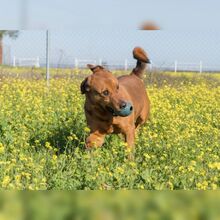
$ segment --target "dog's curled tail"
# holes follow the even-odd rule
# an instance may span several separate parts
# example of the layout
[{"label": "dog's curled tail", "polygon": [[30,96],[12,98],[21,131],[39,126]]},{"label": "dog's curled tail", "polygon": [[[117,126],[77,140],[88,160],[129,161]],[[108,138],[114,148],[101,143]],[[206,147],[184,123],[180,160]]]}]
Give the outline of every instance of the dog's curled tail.
[{"label": "dog's curled tail", "polygon": [[133,56],[137,61],[136,67],[133,69],[132,74],[134,74],[141,78],[142,78],[147,63],[150,63],[150,61],[146,53],[143,49],[139,47],[135,47],[133,50]]}]

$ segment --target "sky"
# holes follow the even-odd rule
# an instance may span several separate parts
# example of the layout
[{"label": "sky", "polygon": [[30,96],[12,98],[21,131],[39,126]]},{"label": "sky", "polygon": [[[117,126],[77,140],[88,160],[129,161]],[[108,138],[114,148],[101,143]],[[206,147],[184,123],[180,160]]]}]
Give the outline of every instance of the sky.
[{"label": "sky", "polygon": [[[134,46],[142,46],[148,53],[151,59],[155,65],[160,66],[173,65],[174,61],[190,63],[197,66],[201,60],[206,67],[220,68],[220,1],[216,0],[155,0],[151,1],[147,0],[137,0],[133,1],[123,0],[92,0],[88,1],[84,0],[77,1],[73,0],[40,0],[36,1],[32,0],[0,0],[1,6],[0,21],[0,29],[23,29],[20,33],[18,40],[4,39],[7,55],[19,57],[34,57],[39,56],[42,62],[45,60],[45,30],[50,29],[50,48],[51,62],[55,63],[62,62],[66,62],[71,63],[76,58],[80,59],[97,60],[101,59],[109,62],[122,62],[126,59],[133,63],[131,52]],[[138,31],[140,25],[147,20],[154,21],[157,25],[161,27],[162,31]]]},{"label": "sky", "polygon": [[143,20],[153,20],[159,24],[164,29],[168,30],[172,29],[179,30],[185,29],[189,30],[202,29],[204,30],[220,28],[219,22],[220,18],[219,7],[220,9],[220,0],[214,0],[158,0],[94,0],[24,0],[0,0],[1,6],[0,20],[1,22],[0,29],[43,29],[47,28],[54,29],[69,29],[94,27],[92,28],[114,27],[118,28],[120,27],[136,29]]}]

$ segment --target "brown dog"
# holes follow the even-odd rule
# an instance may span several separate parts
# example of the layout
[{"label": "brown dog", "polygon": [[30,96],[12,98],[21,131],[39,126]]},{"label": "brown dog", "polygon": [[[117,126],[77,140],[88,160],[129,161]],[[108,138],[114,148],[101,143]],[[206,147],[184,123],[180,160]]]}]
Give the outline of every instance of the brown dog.
[{"label": "brown dog", "polygon": [[142,78],[142,76],[146,67],[146,63],[150,63],[146,53],[142,48],[136,47],[133,51],[133,56],[137,61],[136,68],[134,68],[130,75],[127,75],[116,78],[113,74],[101,66],[95,66],[88,64],[88,66],[94,74],[87,77],[81,84],[81,92],[86,95],[86,99],[84,108],[88,127],[91,129],[90,134],[86,140],[86,148],[97,147],[102,145],[107,134],[115,133],[117,134],[122,133],[129,147],[134,147],[135,131],[138,126],[142,124],[148,119],[150,107],[150,104]]}]

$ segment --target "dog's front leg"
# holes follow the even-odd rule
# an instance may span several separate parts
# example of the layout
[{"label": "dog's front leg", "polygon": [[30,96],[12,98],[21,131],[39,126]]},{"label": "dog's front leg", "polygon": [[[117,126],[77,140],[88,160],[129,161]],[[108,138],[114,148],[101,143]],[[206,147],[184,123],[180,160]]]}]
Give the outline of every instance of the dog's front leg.
[{"label": "dog's front leg", "polygon": [[87,149],[97,147],[101,147],[104,141],[105,137],[105,135],[98,131],[94,131],[96,132],[91,132],[89,136],[87,137],[86,142],[86,147]]},{"label": "dog's front leg", "polygon": [[135,128],[131,128],[127,129],[124,135],[125,137],[125,141],[127,142],[128,146],[129,147],[133,148],[134,147],[135,139]]}]

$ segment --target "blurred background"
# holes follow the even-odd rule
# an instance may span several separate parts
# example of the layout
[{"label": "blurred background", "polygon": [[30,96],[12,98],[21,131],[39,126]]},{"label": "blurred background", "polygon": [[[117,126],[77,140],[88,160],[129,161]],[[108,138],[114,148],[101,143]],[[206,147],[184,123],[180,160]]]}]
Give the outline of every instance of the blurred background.
[{"label": "blurred background", "polygon": [[136,29],[140,27],[144,21],[149,20],[153,21],[163,29],[166,30],[202,30],[206,31],[219,29],[219,12],[220,2],[217,0],[182,0],[178,1],[172,0],[138,0],[134,1],[118,0],[111,0],[107,1],[95,0],[88,1],[84,0],[79,1],[75,0],[66,0],[62,1],[58,0],[37,0],[39,1],[31,0],[0,0],[1,5],[0,22],[0,29],[67,29],[90,28],[121,28]]},{"label": "blurred background", "polygon": [[0,219],[11,220],[21,220],[25,219],[42,220],[48,220],[73,219],[82,220],[86,219],[103,220],[110,220],[119,219],[123,220],[136,219],[155,219],[162,220],[166,219],[175,220],[183,220],[190,219],[195,220],[199,219],[208,220],[218,220],[220,215],[219,202],[219,192],[203,192],[189,191],[185,192],[181,191],[171,193],[164,191],[156,192],[132,191],[110,192],[89,191],[85,192],[70,192],[64,191],[62,192],[6,192],[1,192],[0,203]]},{"label": "blurred background", "polygon": [[71,30],[50,30],[47,38],[47,30],[21,30],[16,32],[10,31],[4,32],[2,36],[0,55],[2,54],[0,61],[3,65],[14,67],[46,67],[47,53],[49,57],[49,63],[51,68],[86,68],[86,64],[90,63],[104,66],[111,70],[128,70],[133,68],[136,62],[133,58],[132,51],[135,46],[142,46],[147,52],[151,61],[149,69],[164,71],[184,71],[207,72],[220,71],[220,30],[206,31],[169,31],[165,30],[149,31],[134,30],[122,28],[118,29],[114,28],[110,29],[106,28],[93,28],[89,27],[85,29]]}]

